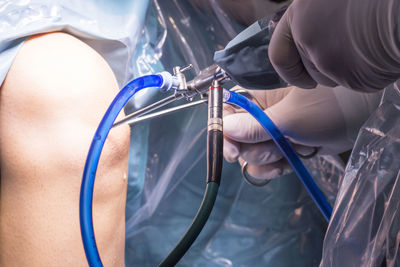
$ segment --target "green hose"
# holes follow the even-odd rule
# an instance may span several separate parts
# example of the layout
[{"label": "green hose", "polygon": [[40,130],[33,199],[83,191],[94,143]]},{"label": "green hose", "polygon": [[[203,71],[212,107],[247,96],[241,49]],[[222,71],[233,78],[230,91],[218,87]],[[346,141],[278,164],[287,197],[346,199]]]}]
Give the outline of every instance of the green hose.
[{"label": "green hose", "polygon": [[187,251],[200,233],[205,224],[206,223],[214,205],[217,195],[219,187],[219,184],[215,182],[209,182],[206,187],[206,190],[202,202],[198,211],[190,226],[182,238],[170,253],[159,265],[159,267],[166,267],[175,266]]}]

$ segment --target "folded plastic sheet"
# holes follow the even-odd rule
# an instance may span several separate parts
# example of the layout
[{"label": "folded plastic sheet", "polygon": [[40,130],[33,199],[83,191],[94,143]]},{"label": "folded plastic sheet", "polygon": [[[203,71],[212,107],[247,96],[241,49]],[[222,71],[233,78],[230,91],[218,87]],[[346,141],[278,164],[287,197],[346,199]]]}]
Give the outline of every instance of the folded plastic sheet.
[{"label": "folded plastic sheet", "polygon": [[[126,221],[126,266],[156,266],[170,251],[182,236],[194,217],[202,199],[205,187],[206,163],[206,128],[207,106],[198,107],[148,121],[148,125],[142,123],[132,126],[131,150]],[[271,181],[266,187],[258,188],[246,184],[242,179],[239,165],[225,162],[219,194],[213,211],[203,231],[177,266],[319,266],[322,250],[322,243],[326,227],[324,220],[298,179],[293,173]],[[218,5],[211,8],[199,9],[188,1],[177,0],[175,1],[154,1],[149,9],[146,20],[145,34],[151,35],[144,45],[149,48],[141,57],[149,62],[157,58],[162,62],[165,69],[169,72],[176,65],[182,66],[192,63],[195,68],[186,75],[190,78],[207,66],[211,65],[214,51],[223,48],[231,38],[244,27],[234,22]],[[317,157],[305,162],[311,173],[333,204],[342,173],[341,164],[338,160],[331,158],[325,159]],[[204,1],[208,5],[213,4],[217,5],[219,1]],[[159,40],[164,40],[161,46]]]},{"label": "folded plastic sheet", "polygon": [[337,197],[331,221],[325,239],[321,266],[371,267],[380,266],[400,266],[400,260],[398,255],[400,239],[400,91],[392,86],[386,89],[381,105],[362,127],[347,166],[345,175]]}]

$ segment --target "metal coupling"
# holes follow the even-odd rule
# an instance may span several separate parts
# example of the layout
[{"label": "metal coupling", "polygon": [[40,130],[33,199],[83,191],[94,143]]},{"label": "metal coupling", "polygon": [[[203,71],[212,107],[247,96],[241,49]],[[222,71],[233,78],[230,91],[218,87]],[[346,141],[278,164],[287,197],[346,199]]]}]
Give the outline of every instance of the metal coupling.
[{"label": "metal coupling", "polygon": [[192,80],[188,82],[187,83],[188,95],[186,96],[191,97],[197,94],[202,94],[206,93],[209,87],[212,86],[212,82],[216,80],[220,82],[222,82],[227,79],[229,78],[225,71],[219,67],[215,64],[212,65],[200,71],[200,73]]},{"label": "metal coupling", "polygon": [[176,93],[181,93],[179,94],[186,93],[188,89],[187,86],[186,78],[184,72],[193,68],[193,66],[194,65],[190,64],[186,66],[181,68],[182,67],[177,66],[173,68],[173,72],[178,81],[178,88],[176,89]]},{"label": "metal coupling", "polygon": [[218,80],[214,80],[209,90],[208,99],[208,131],[214,130],[223,131],[223,122],[222,118],[223,102],[223,89],[220,85],[220,83]]}]

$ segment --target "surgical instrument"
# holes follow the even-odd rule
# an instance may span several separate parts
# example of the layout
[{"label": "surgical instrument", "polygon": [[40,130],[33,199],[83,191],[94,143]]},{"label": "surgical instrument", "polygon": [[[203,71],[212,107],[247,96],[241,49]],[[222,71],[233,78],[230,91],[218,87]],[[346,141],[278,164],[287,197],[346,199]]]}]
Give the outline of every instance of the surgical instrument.
[{"label": "surgical instrument", "polygon": [[[220,83],[228,77],[219,67],[213,67],[202,73],[191,82],[187,83],[185,77],[182,73],[182,69],[178,67],[174,68],[174,76],[165,72],[158,75],[149,75],[138,78],[127,84],[117,95],[104,116],[97,130],[88,153],[83,175],[80,196],[80,214],[82,239],[86,255],[90,266],[103,266],[97,248],[94,234],[92,213],[94,184],[97,167],[103,146],[109,132],[113,126],[115,119],[126,103],[136,92],[146,87],[159,87],[161,91],[175,90],[175,95],[184,96],[191,100],[196,94],[204,95],[206,92],[205,87],[211,83],[208,92],[208,107],[207,156],[207,185],[203,200],[196,216],[185,234],[168,256],[163,261],[159,266],[169,266],[174,265],[181,259],[200,233],[206,222],[212,210],[218,191],[222,168],[222,148],[223,140],[222,117],[222,98],[226,101],[240,106],[255,116],[280,147],[297,174],[326,218],[330,218],[331,208],[294,151],[288,142],[261,109],[246,98],[234,92],[223,90]],[[136,114],[143,114],[159,107],[154,105]],[[166,101],[161,101],[161,105],[176,100],[171,97]]]},{"label": "surgical instrument", "polygon": [[197,94],[202,96],[206,94],[209,87],[214,79],[221,82],[229,78],[221,68],[214,64],[202,70],[192,81],[187,82],[183,72],[191,68],[191,65],[182,68],[178,67],[174,67],[174,74],[177,78],[180,85],[175,91],[175,93],[159,101],[132,113],[127,116],[114,124],[113,127],[116,127],[125,124],[129,124],[136,121],[136,118],[143,115],[160,108],[173,102],[185,98],[188,100],[192,100]]},{"label": "surgical instrument", "polygon": [[[188,89],[185,77],[181,72],[190,67],[183,68],[175,67],[173,77],[169,72],[164,72],[157,75],[149,75],[140,77],[127,84],[117,95],[106,112],[96,131],[89,150],[84,169],[81,187],[80,198],[80,222],[82,239],[87,259],[90,266],[103,266],[98,251],[94,234],[92,208],[93,210],[93,194],[96,172],[103,146],[117,116],[129,99],[137,92],[142,89],[149,87],[158,87],[163,92],[174,89],[175,93],[191,98],[197,94],[205,93],[205,89],[206,85],[214,81],[214,86],[210,87],[209,100],[209,114],[208,147],[207,186],[204,199],[194,220],[193,223],[175,249],[170,253],[165,262],[173,262],[177,262],[184,254],[197,237],[206,222],[211,211],[218,191],[222,168],[222,145],[223,141],[222,128],[222,89],[219,85],[219,81],[227,77],[223,75],[217,75],[224,72],[215,66],[215,74],[208,72],[192,83],[190,89]],[[147,112],[156,108],[154,106],[145,110]],[[162,103],[174,100],[171,97],[169,100]],[[140,114],[144,114],[143,110]]]},{"label": "surgical instrument", "polygon": [[247,183],[254,186],[261,187],[266,185],[272,180],[270,179],[259,179],[253,178],[247,173],[248,161],[244,162],[241,168],[242,176]]},{"label": "surgical instrument", "polygon": [[[123,123],[127,123],[131,125],[137,123],[147,120],[177,112],[178,111],[189,108],[197,106],[203,104],[205,104],[209,101],[206,99],[202,99],[197,101],[196,101],[185,104],[170,108],[166,109],[156,112],[137,117],[134,117]],[[113,128],[114,127],[118,126],[120,124],[114,124]]]},{"label": "surgical instrument", "polygon": [[197,213],[190,226],[178,243],[166,258],[161,262],[160,267],[164,267],[175,266],[187,251],[200,233],[208,219],[214,205],[217,195],[221,178],[223,157],[222,153],[223,143],[222,109],[223,90],[218,80],[213,80],[212,86],[210,87],[208,97],[208,120],[207,143],[207,176],[206,180],[207,184],[203,200]]},{"label": "surgical instrument", "polygon": [[162,107],[175,101],[183,98],[183,95],[176,95],[174,94],[163,99],[150,105],[145,107],[130,114],[124,118],[114,124],[112,127],[115,127],[126,124],[130,124],[136,118],[142,115],[144,115],[152,111]]}]

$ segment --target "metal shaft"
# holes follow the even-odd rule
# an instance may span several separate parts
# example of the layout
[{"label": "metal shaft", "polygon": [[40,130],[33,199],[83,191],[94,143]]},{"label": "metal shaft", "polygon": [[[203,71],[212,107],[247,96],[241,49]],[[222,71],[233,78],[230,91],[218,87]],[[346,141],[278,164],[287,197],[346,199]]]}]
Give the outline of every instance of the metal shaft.
[{"label": "metal shaft", "polygon": [[157,117],[160,117],[166,115],[185,109],[196,106],[202,104],[207,103],[208,100],[207,99],[203,99],[201,100],[174,107],[166,109],[156,112],[149,114],[144,115],[139,117],[133,118],[127,122],[125,122],[130,124],[130,125],[147,120]]},{"label": "metal shaft", "polygon": [[164,106],[177,100],[181,100],[184,96],[180,95],[172,95],[170,96],[165,98],[161,100],[146,107],[136,111],[130,114],[126,117],[118,122],[114,123],[113,127],[115,127],[119,126],[123,124],[128,124],[132,121],[137,117],[148,113],[159,108]]},{"label": "metal shaft", "polygon": [[208,130],[217,130],[222,132],[222,110],[223,94],[223,90],[218,80],[214,80],[211,87],[210,87],[208,99],[209,104],[208,117]]},{"label": "metal shaft", "polygon": [[220,183],[221,175],[222,171],[223,157],[223,129],[222,112],[223,90],[218,81],[214,80],[209,90],[208,111],[208,120],[207,143],[207,183],[212,182]]}]

